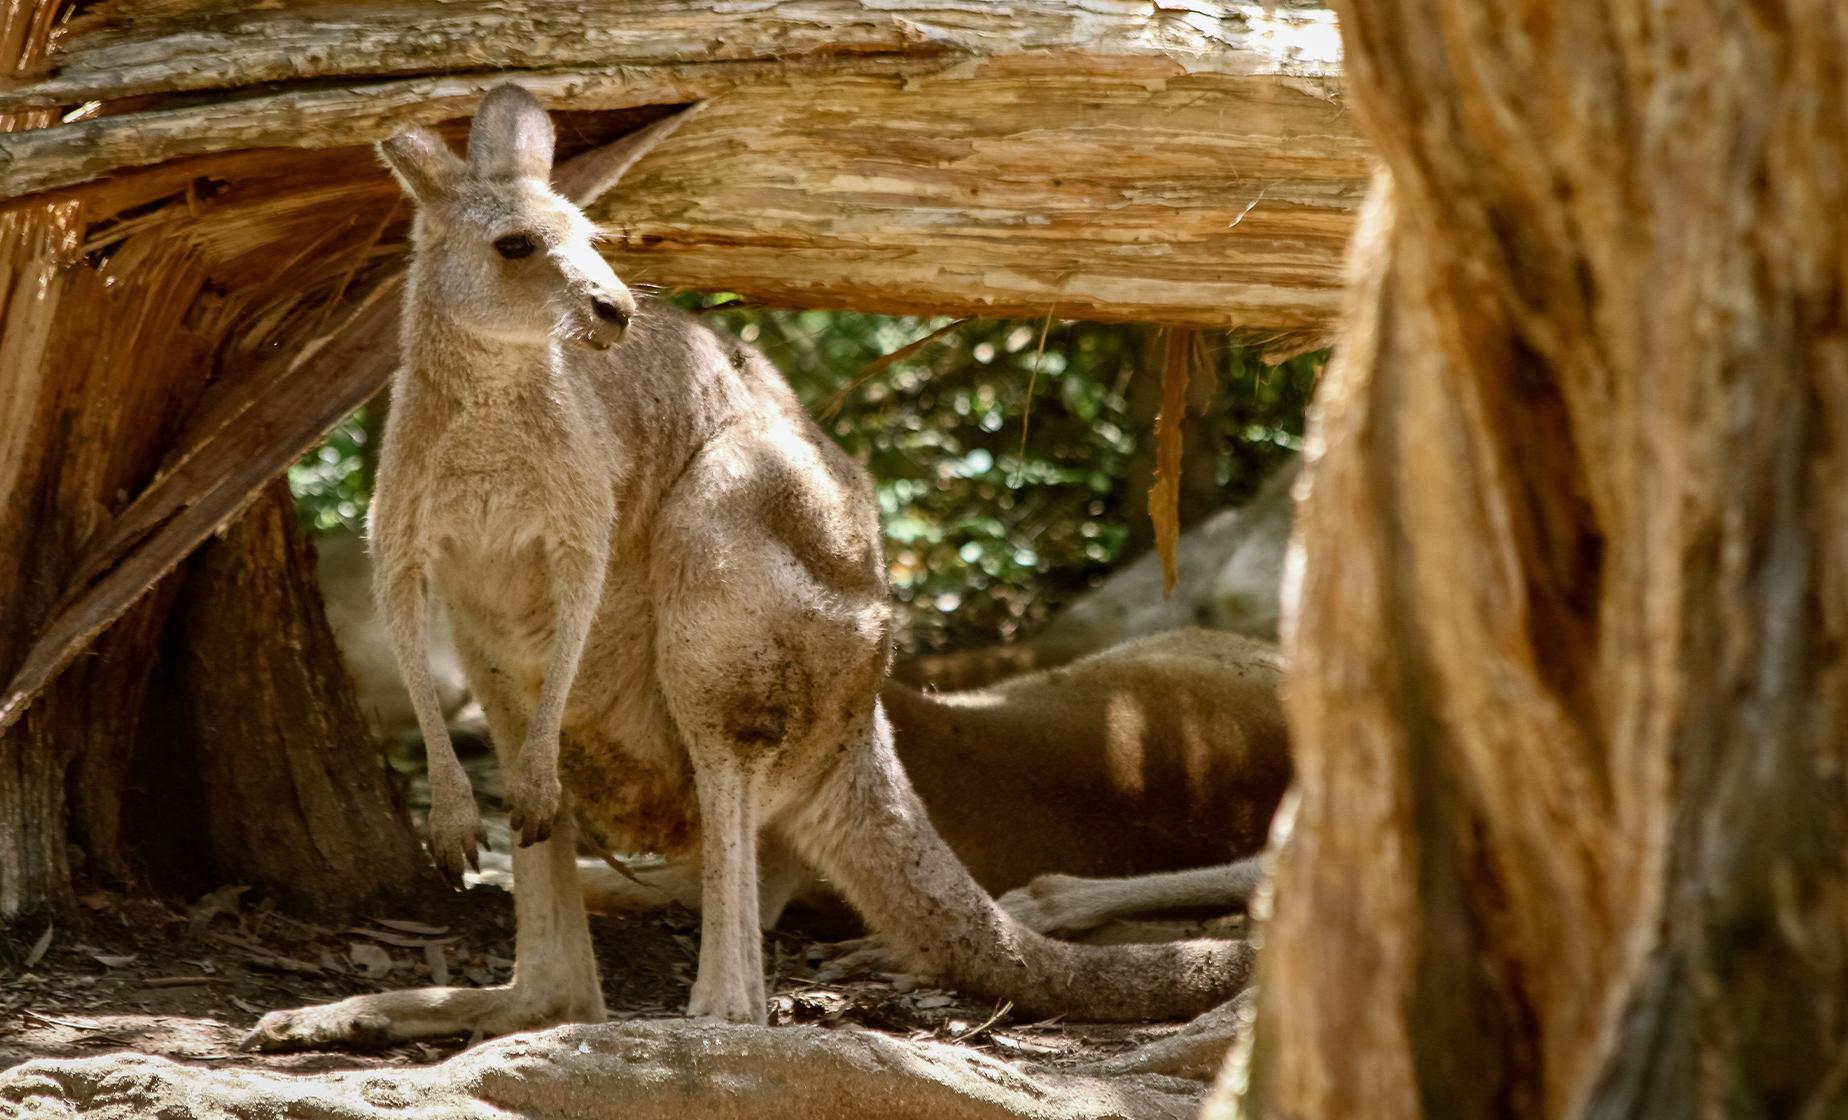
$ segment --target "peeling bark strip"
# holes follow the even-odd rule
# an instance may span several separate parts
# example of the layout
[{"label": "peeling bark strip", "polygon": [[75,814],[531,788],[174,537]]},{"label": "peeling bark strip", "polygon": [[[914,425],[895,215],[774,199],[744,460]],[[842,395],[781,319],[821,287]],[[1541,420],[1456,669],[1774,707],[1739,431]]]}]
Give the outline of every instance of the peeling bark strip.
[{"label": "peeling bark strip", "polygon": [[434,1067],[386,1068],[307,1076],[186,1065],[141,1055],[28,1062],[0,1074],[0,1103],[62,1116],[105,1118],[156,1115],[174,1120],[285,1114],[295,1120],[467,1120],[518,1116],[542,1120],[611,1115],[631,1120],[862,1120],[1183,1120],[1195,1114],[1200,1085],[1152,1074],[1098,1078],[1068,1074],[1030,1073],[963,1048],[933,1042],[911,1043],[860,1030],[829,1030],[811,1026],[764,1027],[673,1021],[565,1027],[488,1042]]},{"label": "peeling bark strip", "polygon": [[1333,22],[1323,9],[1202,0],[1095,5],[1039,0],[1002,5],[844,0],[713,5],[677,0],[583,7],[550,0],[487,5],[401,2],[303,11],[210,0],[196,4],[103,4],[75,23],[44,78],[0,93],[0,106],[101,101],[93,117],[0,139],[0,197],[14,198],[195,157],[202,174],[233,152],[369,144],[404,125],[466,118],[484,89],[514,76],[555,109],[610,110],[711,100],[711,111],[654,154],[596,213],[610,231],[618,270],[665,285],[736,291],[770,303],[906,313],[1083,317],[1319,336],[1335,310],[1334,268],[1369,159],[1342,106]]},{"label": "peeling bark strip", "polygon": [[1154,480],[1147,493],[1147,509],[1153,524],[1154,542],[1161,562],[1163,597],[1170,596],[1177,578],[1177,545],[1180,532],[1179,509],[1183,443],[1183,423],[1187,409],[1190,371],[1195,367],[1200,340],[1194,331],[1170,329],[1164,333],[1161,372],[1161,401],[1153,429],[1156,445]]},{"label": "peeling bark strip", "polygon": [[1848,1116],[1848,476],[1848,9],[1836,0],[1687,1],[1669,18],[1646,0],[1348,0],[1340,5],[1355,106],[1389,168],[1363,220],[1345,339],[1318,396],[1291,685],[1301,803],[1278,867],[1276,915],[1265,934],[1256,1041],[1209,1115],[1268,1117]]}]

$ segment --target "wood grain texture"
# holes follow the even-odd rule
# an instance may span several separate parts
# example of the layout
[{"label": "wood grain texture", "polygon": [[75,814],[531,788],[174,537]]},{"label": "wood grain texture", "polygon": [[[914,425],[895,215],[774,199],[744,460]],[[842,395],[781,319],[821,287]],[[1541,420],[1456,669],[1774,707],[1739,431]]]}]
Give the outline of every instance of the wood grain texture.
[{"label": "wood grain texture", "polygon": [[775,304],[931,314],[1042,315],[1223,327],[1313,341],[1334,315],[1336,264],[1370,159],[1343,108],[1333,21],[1320,7],[1139,0],[874,3],[858,0],[711,5],[675,0],[585,8],[544,0],[491,4],[227,5],[123,2],[101,5],[74,23],[41,78],[0,92],[0,107],[101,102],[87,118],[0,138],[0,198],[21,198],[190,158],[202,173],[234,153],[368,144],[408,124],[461,120],[490,86],[515,78],[556,109],[606,111],[710,101],[710,111],[658,151],[600,208],[620,270],[669,285],[734,291]]},{"label": "wood grain texture", "polygon": [[406,77],[448,73],[671,66],[830,60],[847,67],[886,57],[936,58],[944,66],[971,58],[1078,48],[1098,56],[1156,59],[1172,73],[1273,74],[1317,80],[1328,76],[1338,48],[1331,13],[1314,4],[1265,4],[1249,0],[1010,0],[1004,4],[965,0],[737,0],[719,6],[694,0],[640,0],[588,5],[571,0],[504,0],[494,4],[372,0],[249,5],[235,0],[110,0],[91,6],[73,23],[55,55],[27,68],[37,81],[0,93],[0,112],[159,93],[339,79]]},{"label": "wood grain texture", "polygon": [[701,118],[648,158],[592,211],[609,233],[608,255],[621,274],[664,284],[738,291],[774,304],[851,307],[897,313],[1064,317],[1315,334],[1329,322],[1339,301],[1336,265],[1364,184],[1368,158],[1338,104],[1266,78],[1094,72],[1076,57],[1049,71],[1039,59],[1012,58],[974,65],[953,76],[904,80],[854,76],[736,90],[712,101]]},{"label": "wood grain texture", "polygon": [[[203,724],[182,735],[157,678],[166,647],[208,654],[213,642],[171,617],[178,584],[167,575],[180,558],[124,574],[131,588],[102,625],[80,626],[76,642],[56,623],[65,594],[82,577],[92,549],[116,534],[157,537],[167,521],[136,525],[124,516],[162,472],[182,470],[187,432],[239,424],[245,452],[267,435],[233,408],[241,377],[287,342],[305,342],[352,285],[370,285],[395,192],[375,180],[341,181],[329,153],[314,188],[284,199],[248,159],[236,165],[243,194],[221,192],[227,181],[153,176],[85,196],[36,199],[0,214],[0,382],[9,405],[0,416],[0,663],[7,675],[31,666],[44,641],[59,650],[61,676],[44,675],[44,699],[0,732],[0,920],[70,903],[76,856],[86,883],[194,889],[213,873],[198,841],[213,820],[187,801],[194,783],[174,778],[195,764],[195,750],[262,751],[242,735],[230,742]],[[364,849],[400,885],[419,860],[417,842],[403,822],[376,812],[389,796],[368,742],[327,742],[320,773],[364,803],[363,820],[322,821],[313,858]],[[239,673],[262,674],[265,687],[323,689],[327,663],[305,664],[310,645],[278,645],[267,662],[215,657],[225,693],[239,692]],[[274,564],[269,576],[279,616],[243,622],[286,634],[306,601],[307,569]],[[221,508],[177,511],[211,516],[193,544],[230,520],[287,458]],[[57,25],[55,1],[26,14],[36,27]],[[236,454],[217,466],[234,477],[249,462]],[[325,901],[332,902],[364,876],[348,876]],[[314,883],[312,870],[283,881]],[[312,403],[319,387],[300,383]],[[195,593],[215,601],[203,580]]]}]

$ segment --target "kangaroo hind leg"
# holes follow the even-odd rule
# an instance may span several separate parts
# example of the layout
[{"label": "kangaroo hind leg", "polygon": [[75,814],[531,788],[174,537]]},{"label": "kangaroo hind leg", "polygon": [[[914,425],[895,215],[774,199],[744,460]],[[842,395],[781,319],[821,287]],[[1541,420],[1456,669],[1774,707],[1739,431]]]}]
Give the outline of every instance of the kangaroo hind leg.
[{"label": "kangaroo hind leg", "polygon": [[[576,829],[568,795],[551,839],[512,851],[517,926],[514,976],[510,984],[486,988],[429,987],[360,995],[332,1003],[266,1014],[244,1041],[244,1048],[275,1051],[336,1046],[368,1050],[411,1039],[478,1033],[493,1035],[575,1021],[602,1021],[604,1006],[576,866]],[[488,716],[495,744],[504,761],[527,730],[516,700],[496,683],[498,675],[472,670],[471,678]],[[460,649],[476,670],[487,663],[465,642]]]},{"label": "kangaroo hind leg", "polygon": [[570,1021],[602,1021],[603,1003],[576,876],[575,827],[566,813],[550,840],[514,851],[515,897],[518,924],[515,973],[511,984],[486,988],[430,987],[360,995],[332,1003],[268,1013],[242,1042],[245,1049],[280,1051],[330,1047],[375,1049],[412,1039],[472,1034],[495,1035]]},{"label": "kangaroo hind leg", "polygon": [[1005,895],[998,901],[1017,921],[1037,932],[1056,935],[1078,934],[1115,919],[1155,911],[1196,907],[1216,907],[1228,910],[1248,904],[1263,876],[1261,857],[1254,856],[1224,865],[1113,879],[1095,879],[1056,874],[1043,875]]}]

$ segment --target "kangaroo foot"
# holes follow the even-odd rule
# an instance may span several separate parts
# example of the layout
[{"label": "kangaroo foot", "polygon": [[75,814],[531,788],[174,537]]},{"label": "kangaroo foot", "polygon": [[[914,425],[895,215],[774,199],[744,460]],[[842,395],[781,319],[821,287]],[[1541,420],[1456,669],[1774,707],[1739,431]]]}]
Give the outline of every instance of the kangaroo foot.
[{"label": "kangaroo foot", "polygon": [[239,1049],[272,1052],[328,1048],[369,1051],[382,1049],[392,1044],[391,1023],[387,1017],[355,1006],[349,1001],[267,1013],[239,1044]]},{"label": "kangaroo foot", "polygon": [[604,1016],[600,992],[578,999],[550,998],[512,986],[493,988],[421,988],[355,996],[334,1003],[271,1012],[240,1042],[241,1049],[274,1052],[324,1048],[375,1050],[408,1039],[480,1034],[489,1036],[577,1021],[601,1022]]},{"label": "kangaroo foot", "polygon": [[1047,874],[1036,877],[1028,884],[1003,894],[997,901],[1016,921],[1038,933],[1049,935],[1069,935],[1085,931],[1103,923],[1113,916],[1108,907],[1100,907],[1088,880],[1066,875]]},{"label": "kangaroo foot", "polygon": [[731,974],[731,970],[702,968],[696,979],[690,996],[687,1014],[694,1018],[710,1018],[737,1023],[763,1025],[767,1023],[767,1002],[760,982],[754,983],[741,974]]}]

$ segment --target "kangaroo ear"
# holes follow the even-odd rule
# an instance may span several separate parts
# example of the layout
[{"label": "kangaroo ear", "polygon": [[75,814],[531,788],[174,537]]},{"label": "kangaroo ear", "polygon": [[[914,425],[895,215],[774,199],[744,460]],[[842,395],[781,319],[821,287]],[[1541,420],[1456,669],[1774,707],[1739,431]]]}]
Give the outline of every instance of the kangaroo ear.
[{"label": "kangaroo ear", "polygon": [[438,134],[427,128],[416,127],[406,130],[378,144],[377,149],[405,190],[421,203],[433,201],[450,195],[464,171],[464,165]]},{"label": "kangaroo ear", "polygon": [[549,177],[553,159],[555,136],[551,119],[537,99],[521,87],[510,83],[495,87],[483,100],[473,121],[468,142],[468,158],[471,171],[482,177],[530,176],[545,179]]}]

